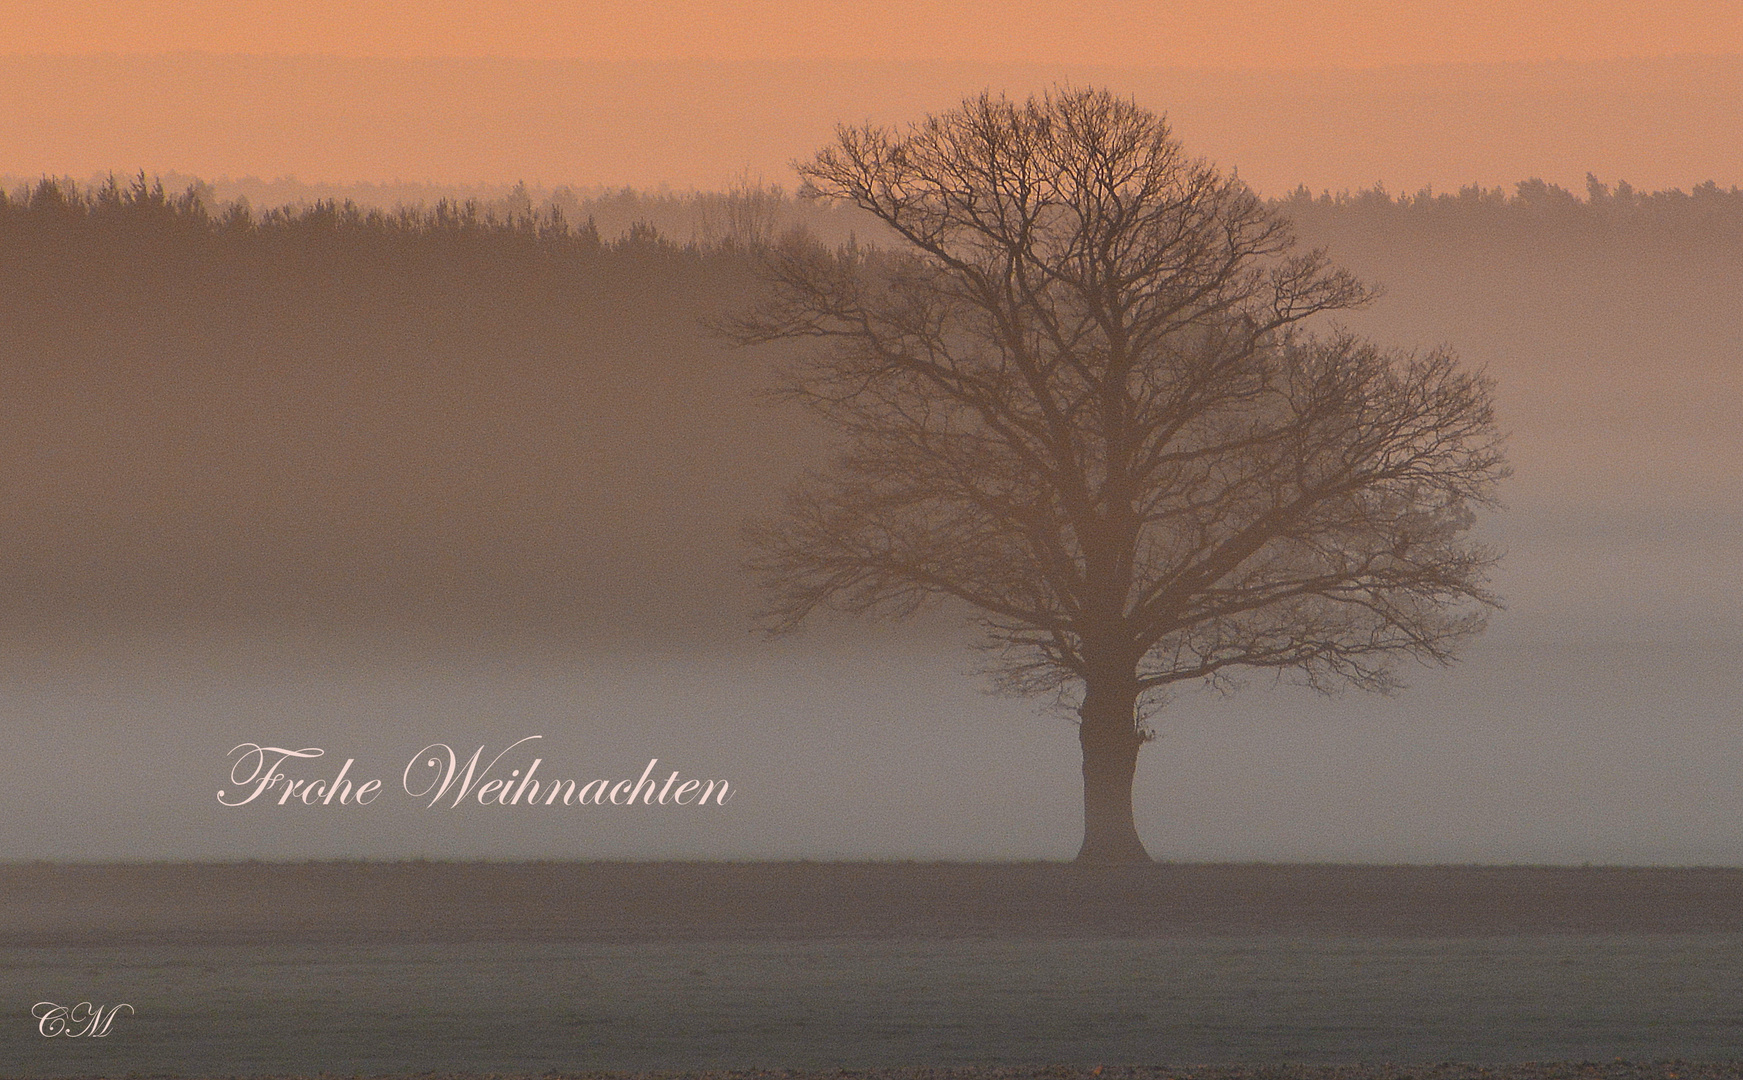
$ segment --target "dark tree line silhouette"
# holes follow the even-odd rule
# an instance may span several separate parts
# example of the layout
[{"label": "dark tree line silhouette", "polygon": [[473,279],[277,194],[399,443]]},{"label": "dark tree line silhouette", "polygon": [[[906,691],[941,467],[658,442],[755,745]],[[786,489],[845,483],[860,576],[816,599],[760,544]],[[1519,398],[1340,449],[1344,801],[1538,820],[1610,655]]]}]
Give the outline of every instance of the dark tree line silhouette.
[{"label": "dark tree line silhouette", "polygon": [[[842,240],[856,226],[862,239],[877,240],[881,224],[874,218],[795,199],[778,187],[746,184],[731,191],[678,194],[621,189],[583,198],[564,188],[538,204],[521,188],[498,200],[439,200],[430,206],[382,208],[359,199],[317,198],[257,211],[243,201],[221,202],[210,185],[196,180],[178,192],[166,191],[163,181],[140,174],[125,182],[112,178],[90,186],[51,177],[0,194],[0,227],[17,239],[16,230],[75,225],[143,238],[160,229],[240,236],[290,236],[337,232],[358,240],[367,235],[508,237],[574,251],[621,247],[704,251],[772,240],[781,227],[798,224],[827,242]],[[1589,173],[1582,193],[1534,177],[1509,187],[1468,185],[1455,192],[1389,192],[1381,185],[1358,191],[1312,193],[1304,186],[1267,203],[1309,232],[1382,229],[1398,234],[1509,238],[1529,243],[1547,236],[1588,244],[1692,244],[1706,247],[1743,244],[1743,187],[1722,187],[1710,180],[1689,190],[1639,191],[1625,181],[1606,183]],[[629,223],[611,236],[594,224],[595,210],[600,218]]]},{"label": "dark tree line silhouette", "polygon": [[799,455],[783,429],[748,435],[766,416],[746,391],[755,374],[698,327],[701,316],[744,301],[755,288],[750,258],[730,245],[675,244],[650,225],[611,239],[547,213],[505,217],[465,204],[391,213],[332,203],[258,213],[218,207],[143,179],[82,189],[49,180],[0,202],[1,468],[24,492],[0,505],[0,609],[29,617],[152,623],[170,614],[341,623],[599,633],[621,640],[715,633],[735,609],[735,522],[761,505],[760,474]]},{"label": "dark tree line silhouette", "polygon": [[1465,186],[1455,193],[1428,191],[1392,194],[1380,186],[1352,193],[1314,195],[1303,186],[1270,204],[1309,232],[1385,231],[1401,239],[1418,240],[1459,238],[1537,243],[1542,241],[1614,248],[1719,247],[1743,245],[1743,188],[1722,188],[1710,180],[1686,192],[1679,189],[1650,192],[1637,191],[1624,181],[1611,185],[1588,173],[1584,196],[1539,178],[1518,182],[1511,192],[1501,187]]}]

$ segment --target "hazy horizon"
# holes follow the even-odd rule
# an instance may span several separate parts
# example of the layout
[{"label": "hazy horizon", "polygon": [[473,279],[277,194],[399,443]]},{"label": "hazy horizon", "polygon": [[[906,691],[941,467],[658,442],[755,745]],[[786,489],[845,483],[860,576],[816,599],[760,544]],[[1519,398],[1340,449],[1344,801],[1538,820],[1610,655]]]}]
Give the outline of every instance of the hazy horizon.
[{"label": "hazy horizon", "polygon": [[0,91],[15,101],[51,100],[0,130],[0,173],[25,177],[160,174],[329,184],[531,185],[545,187],[721,190],[742,179],[791,186],[791,165],[829,141],[837,123],[904,124],[986,88],[1020,97],[1062,84],[1109,86],[1166,115],[1189,150],[1239,174],[1263,194],[1278,198],[1302,184],[1315,193],[1362,190],[1381,182],[1394,191],[1504,185],[1535,177],[1579,191],[1588,172],[1644,190],[1743,184],[1743,157],[1725,133],[1743,128],[1743,45],[1710,55],[1508,59],[1216,71],[1188,67],[978,60],[592,59],[587,60],[182,53],[42,54],[8,50],[0,37]]}]

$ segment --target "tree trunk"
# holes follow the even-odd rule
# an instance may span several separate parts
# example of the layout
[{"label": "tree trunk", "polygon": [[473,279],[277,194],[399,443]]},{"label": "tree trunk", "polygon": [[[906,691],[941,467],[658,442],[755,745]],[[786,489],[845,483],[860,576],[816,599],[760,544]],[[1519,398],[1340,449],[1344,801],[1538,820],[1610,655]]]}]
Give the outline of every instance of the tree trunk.
[{"label": "tree trunk", "polygon": [[1145,740],[1136,723],[1137,686],[1129,679],[1089,680],[1080,714],[1080,743],[1083,755],[1084,809],[1084,839],[1076,860],[1080,864],[1125,864],[1151,861],[1136,831],[1132,805],[1133,783],[1138,751]]}]

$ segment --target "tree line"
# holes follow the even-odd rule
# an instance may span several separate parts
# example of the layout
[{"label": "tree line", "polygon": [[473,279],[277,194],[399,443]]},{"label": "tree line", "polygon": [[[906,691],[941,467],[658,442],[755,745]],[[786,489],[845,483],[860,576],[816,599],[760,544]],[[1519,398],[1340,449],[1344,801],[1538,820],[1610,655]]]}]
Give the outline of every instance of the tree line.
[{"label": "tree line", "polygon": [[[246,199],[221,200],[212,185],[196,179],[177,192],[141,173],[124,182],[114,177],[86,185],[67,178],[44,178],[0,193],[0,234],[15,243],[44,230],[89,229],[119,238],[178,233],[287,242],[312,236],[412,240],[469,239],[477,243],[539,248],[554,253],[629,252],[714,253],[764,245],[788,227],[800,226],[826,242],[879,240],[883,226],[874,217],[800,198],[776,185],[742,183],[726,191],[676,194],[625,189],[580,195],[567,188],[534,192],[520,184],[497,198],[437,198],[433,203],[384,207],[368,202],[373,190],[359,190],[359,198],[314,197],[256,211]],[[1482,238],[1534,242],[1550,237],[1589,244],[1743,246],[1743,188],[1708,181],[1691,188],[1642,192],[1623,180],[1610,184],[1588,173],[1583,194],[1535,177],[1505,186],[1465,185],[1455,192],[1390,192],[1381,184],[1358,191],[1312,193],[1305,185],[1266,203],[1311,236],[1382,230],[1405,236]]]},{"label": "tree line", "polygon": [[1679,189],[1643,192],[1622,181],[1611,185],[1588,173],[1584,198],[1565,187],[1536,178],[1518,182],[1511,189],[1468,184],[1452,194],[1425,188],[1414,193],[1389,193],[1382,185],[1356,192],[1313,194],[1303,186],[1270,204],[1312,235],[1357,231],[1384,231],[1415,239],[1463,239],[1531,243],[1547,240],[1616,248],[1687,246],[1705,249],[1743,246],[1743,188],[1723,188],[1710,180],[1687,191]]},{"label": "tree line", "polygon": [[178,193],[168,193],[161,179],[148,180],[143,173],[124,184],[112,177],[102,184],[82,187],[71,181],[46,178],[9,194],[0,192],[0,227],[12,242],[100,234],[144,240],[171,236],[294,242],[298,238],[339,236],[358,242],[465,239],[502,245],[533,246],[563,254],[700,250],[698,244],[678,245],[648,222],[639,222],[611,241],[603,241],[592,217],[573,224],[560,207],[505,209],[471,200],[456,202],[441,200],[432,207],[371,208],[352,201],[321,200],[256,212],[243,200],[215,206],[200,183]]}]

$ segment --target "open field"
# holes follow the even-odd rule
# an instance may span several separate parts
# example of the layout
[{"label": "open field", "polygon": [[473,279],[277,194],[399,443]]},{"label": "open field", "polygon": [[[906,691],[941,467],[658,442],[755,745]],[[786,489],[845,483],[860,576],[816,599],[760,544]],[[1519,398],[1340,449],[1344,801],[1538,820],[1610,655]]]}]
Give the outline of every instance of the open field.
[{"label": "open field", "polygon": [[1472,936],[1560,933],[1718,933],[1743,931],[1743,869],[1167,864],[1108,872],[1055,863],[729,863],[251,862],[219,864],[16,864],[0,867],[0,893],[5,899],[0,946],[521,941],[577,941],[800,938],[1147,937],[1260,934],[1396,936]]},{"label": "open field", "polygon": [[[1372,1063],[1353,1065],[1184,1066],[1108,1067],[978,1067],[812,1071],[794,1070],[725,1070],[682,1073],[545,1073],[538,1080],[824,1080],[1726,1080],[1743,1076],[1743,1062],[1633,1061],[1619,1060],[1610,1062],[1533,1062],[1508,1065]],[[483,1073],[419,1073],[419,1080],[473,1080]],[[491,1074],[491,1080],[520,1080],[510,1075]],[[369,1080],[398,1080],[386,1074]],[[280,1080],[261,1076],[255,1080]]]}]

